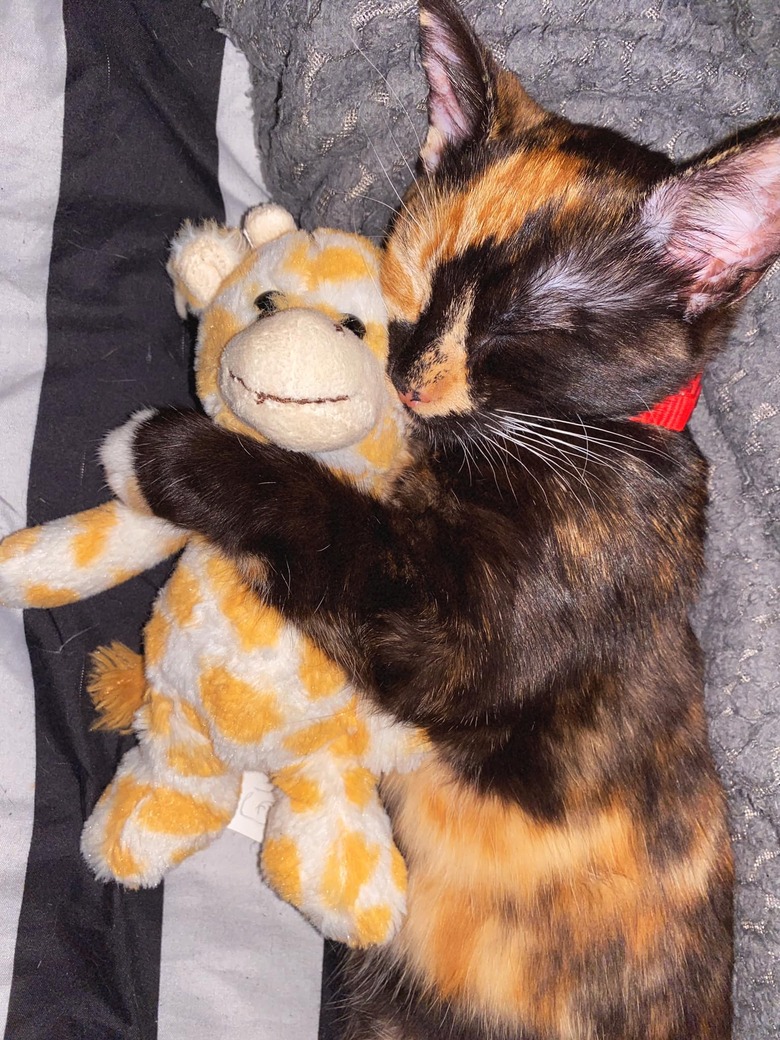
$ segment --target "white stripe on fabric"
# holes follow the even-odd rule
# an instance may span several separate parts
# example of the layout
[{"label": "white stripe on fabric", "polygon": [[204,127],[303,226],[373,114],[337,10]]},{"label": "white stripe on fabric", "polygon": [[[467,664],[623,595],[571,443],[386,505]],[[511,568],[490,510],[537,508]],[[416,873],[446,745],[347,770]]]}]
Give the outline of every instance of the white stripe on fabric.
[{"label": "white stripe on fabric", "polygon": [[[258,877],[257,844],[228,830],[214,845],[184,862],[166,878],[163,918],[158,1040],[190,1040],[194,1036],[207,1036],[213,1040],[235,1040],[249,1036],[254,1040],[315,1040],[318,1030],[322,961],[322,940],[293,909],[277,899]],[[247,60],[226,40],[218,108],[219,181],[228,222],[236,225],[247,208],[268,199],[254,149]]]},{"label": "white stripe on fabric", "polygon": [[254,142],[250,93],[251,86],[247,58],[226,38],[221,78],[217,117],[218,157],[218,176],[228,225],[237,225],[245,211],[250,207],[269,200],[269,194],[263,182],[259,158]]},{"label": "white stripe on fabric", "polygon": [[[46,303],[53,226],[59,196],[66,68],[65,40],[61,5],[50,0],[6,0],[0,7],[0,37],[4,42],[0,74],[0,186],[0,489],[0,536],[26,524],[28,478],[47,346]],[[0,809],[3,849],[0,871],[0,1021],[5,1028],[17,930],[33,821],[35,752],[34,691],[21,611],[0,609],[0,715],[3,721],[0,743]]]}]

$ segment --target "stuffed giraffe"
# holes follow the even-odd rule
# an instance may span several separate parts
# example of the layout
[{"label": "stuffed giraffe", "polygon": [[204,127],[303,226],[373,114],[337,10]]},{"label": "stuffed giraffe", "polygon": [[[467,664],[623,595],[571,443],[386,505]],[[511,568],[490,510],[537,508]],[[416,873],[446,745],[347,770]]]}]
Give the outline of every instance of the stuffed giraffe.
[{"label": "stuffed giraffe", "polygon": [[[115,500],[94,509],[12,534],[0,544],[0,601],[9,606],[48,607],[81,599],[125,580],[185,546],[172,576],[159,595],[144,631],[144,659],[117,643],[95,654],[91,691],[107,728],[132,728],[138,738],[84,826],[81,851],[98,877],[133,887],[157,885],[167,870],[221,834],[236,809],[243,769],[266,771],[275,788],[260,859],[266,881],[326,935],[359,947],[388,941],[399,926],[405,906],[405,868],[377,793],[377,777],[385,771],[415,767],[427,750],[424,734],[398,724],[362,700],[340,668],[247,587],[234,566],[205,542],[140,511],[131,478],[120,462],[133,422],[107,437],[101,455]],[[168,264],[179,313],[199,316],[195,386],[205,409],[218,423],[247,435],[313,454],[323,463],[381,497],[405,455],[404,422],[400,404],[384,372],[387,347],[386,316],[378,285],[378,252],[365,238],[330,230],[297,231],[290,215],[275,205],[250,210],[242,231],[210,223],[185,225],[174,239]]]}]

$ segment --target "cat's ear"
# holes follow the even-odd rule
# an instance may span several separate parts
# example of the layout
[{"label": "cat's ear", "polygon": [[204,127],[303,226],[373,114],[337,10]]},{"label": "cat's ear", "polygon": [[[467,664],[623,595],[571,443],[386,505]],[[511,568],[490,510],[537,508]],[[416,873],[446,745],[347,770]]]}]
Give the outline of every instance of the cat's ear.
[{"label": "cat's ear", "polygon": [[548,114],[527,95],[514,75],[499,69],[488,49],[483,45],[453,0],[420,0],[419,9],[421,54],[429,89],[427,104],[429,121],[429,130],[421,152],[422,164],[429,173],[435,171],[447,147],[458,147],[468,141],[500,136],[504,129],[520,129],[522,125],[532,126]]},{"label": "cat's ear", "polygon": [[643,221],[653,241],[663,249],[672,265],[686,276],[686,315],[693,317],[719,305],[739,301],[754,287],[768,268],[780,255],[780,124],[775,124],[751,140],[715,155],[660,184],[644,204]]}]

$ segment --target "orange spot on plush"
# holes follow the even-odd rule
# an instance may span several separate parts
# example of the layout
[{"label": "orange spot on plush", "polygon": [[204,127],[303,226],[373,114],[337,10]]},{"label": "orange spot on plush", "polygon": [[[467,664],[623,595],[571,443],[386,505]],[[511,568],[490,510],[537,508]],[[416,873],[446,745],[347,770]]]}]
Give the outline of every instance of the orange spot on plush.
[{"label": "orange spot on plush", "polygon": [[148,702],[148,712],[146,716],[147,728],[152,735],[158,738],[165,738],[170,734],[173,709],[173,702],[170,698],[153,691]]},{"label": "orange spot on plush", "polygon": [[28,585],[25,592],[26,605],[33,608],[48,608],[61,606],[78,601],[80,597],[80,593],[71,589],[51,586],[41,583]]},{"label": "orange spot on plush", "polygon": [[312,276],[316,284],[323,281],[355,281],[373,276],[373,272],[365,258],[361,253],[353,248],[339,245],[333,245],[326,248],[309,264]]},{"label": "orange spot on plush", "polygon": [[216,666],[204,670],[200,680],[201,701],[217,728],[229,739],[240,744],[257,743],[280,726],[283,720],[276,696],[271,692],[260,692],[222,667]]},{"label": "orange spot on plush", "polygon": [[264,843],[261,858],[261,866],[267,881],[283,899],[294,905],[300,905],[302,893],[300,874],[300,858],[296,844],[291,837],[280,837],[278,838],[267,838]]},{"label": "orange spot on plush", "polygon": [[186,720],[188,725],[197,733],[206,739],[210,739],[210,734],[207,722],[196,708],[189,701],[178,700],[178,709]]},{"label": "orange spot on plush", "polygon": [[115,502],[110,502],[77,515],[75,519],[77,531],[73,538],[72,547],[75,565],[79,567],[87,567],[100,557],[105,550],[110,532],[117,526],[118,520]]},{"label": "orange spot on plush", "polygon": [[331,850],[327,858],[322,880],[322,898],[328,906],[335,909],[340,906],[353,907],[361,888],[368,880],[376,868],[379,858],[379,847],[374,844],[369,845],[363,835],[356,832],[344,832]]},{"label": "orange spot on plush", "polygon": [[201,400],[217,393],[217,380],[219,358],[227,342],[241,330],[241,325],[237,317],[227,308],[212,304],[201,318],[198,355],[196,365],[196,388],[198,396]]},{"label": "orange spot on plush", "polygon": [[356,767],[347,771],[344,776],[344,784],[347,797],[351,802],[361,808],[365,808],[369,803],[376,788],[376,778],[369,770],[363,767]]},{"label": "orange spot on plush", "polygon": [[393,846],[390,851],[391,861],[391,874],[394,882],[399,890],[406,891],[407,885],[407,870],[405,862],[401,854],[397,848]]},{"label": "orange spot on plush", "polygon": [[254,591],[245,583],[234,564],[220,557],[215,556],[208,560],[207,573],[223,614],[230,622],[239,638],[242,650],[246,652],[273,646],[277,643],[283,627],[283,621],[279,612],[261,602]]},{"label": "orange spot on plush", "polygon": [[168,764],[180,774],[184,776],[211,777],[222,776],[226,770],[223,764],[214,753],[209,744],[200,743],[196,744],[177,743],[170,746],[167,754]]},{"label": "orange spot on plush", "polygon": [[159,664],[164,654],[171,625],[161,613],[157,612],[152,615],[144,630],[144,651],[147,665],[154,667]]},{"label": "orange spot on plush", "polygon": [[371,465],[380,470],[384,470],[391,466],[394,460],[399,456],[400,440],[397,424],[390,418],[386,418],[380,427],[376,428],[369,433],[359,445],[359,452]]},{"label": "orange spot on plush", "polygon": [[299,756],[307,755],[322,748],[342,735],[343,723],[339,717],[329,717],[306,726],[285,738],[284,743],[284,748]]},{"label": "orange spot on plush", "polygon": [[319,785],[316,781],[306,777],[299,766],[293,765],[280,770],[272,775],[271,779],[274,785],[282,791],[290,800],[291,809],[295,812],[304,812],[317,808],[322,802],[322,796]]},{"label": "orange spot on plush", "polygon": [[148,785],[137,783],[131,776],[123,776],[109,787],[99,801],[99,805],[106,801],[110,802],[111,807],[106,824],[102,846],[103,858],[114,876],[121,881],[141,874],[141,867],[122,838],[122,832],[133,812],[151,790]]},{"label": "orange spot on plush", "polygon": [[299,669],[299,676],[303,685],[311,698],[316,699],[333,695],[344,687],[347,682],[347,676],[343,669],[308,639],[303,639],[301,662]]},{"label": "orange spot on plush", "polygon": [[356,916],[355,920],[357,933],[356,938],[350,945],[355,946],[366,946],[381,943],[387,938],[391,922],[391,912],[389,906],[379,905],[360,912]]},{"label": "orange spot on plush", "polygon": [[140,807],[138,815],[139,822],[154,832],[187,836],[193,836],[221,830],[232,814],[213,805],[171,789],[153,789]]},{"label": "orange spot on plush", "polygon": [[363,755],[368,747],[369,735],[366,725],[358,719],[356,712],[357,702],[355,698],[337,715],[325,718],[299,730],[284,739],[284,748],[298,755],[307,755],[329,744],[334,755],[348,757]]},{"label": "orange spot on plush", "polygon": [[38,526],[11,533],[0,542],[0,564],[12,558],[23,555],[31,550],[39,540],[42,528]]},{"label": "orange spot on plush", "polygon": [[200,601],[199,585],[196,577],[190,568],[184,566],[180,563],[166,585],[164,595],[164,601],[166,606],[179,626],[184,627],[193,623],[193,615],[195,608]]}]

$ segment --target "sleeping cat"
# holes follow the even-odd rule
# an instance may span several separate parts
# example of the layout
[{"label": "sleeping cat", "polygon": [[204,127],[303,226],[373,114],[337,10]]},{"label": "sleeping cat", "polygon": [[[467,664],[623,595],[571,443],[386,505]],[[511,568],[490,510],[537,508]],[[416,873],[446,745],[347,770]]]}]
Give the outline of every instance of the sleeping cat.
[{"label": "sleeping cat", "polygon": [[127,431],[140,493],[159,516],[208,536],[239,561],[249,581],[333,655],[378,704],[428,731],[436,751],[415,774],[387,778],[383,790],[409,870],[408,917],[391,947],[348,956],[345,1035],[352,1040],[724,1040],[730,1035],[732,868],[724,798],[709,752],[703,706],[701,654],[687,619],[702,570],[707,468],[689,435],[630,419],[693,380],[722,343],[731,308],[780,254],[780,125],[770,124],[684,169],[608,130],[574,125],[541,109],[486,51],[451,0],[422,0],[420,14],[422,54],[429,85],[429,126],[418,173],[389,232],[383,280],[392,319],[390,375],[409,412],[413,458],[387,503],[358,492],[307,457],[242,441],[191,412],[164,412]]}]

